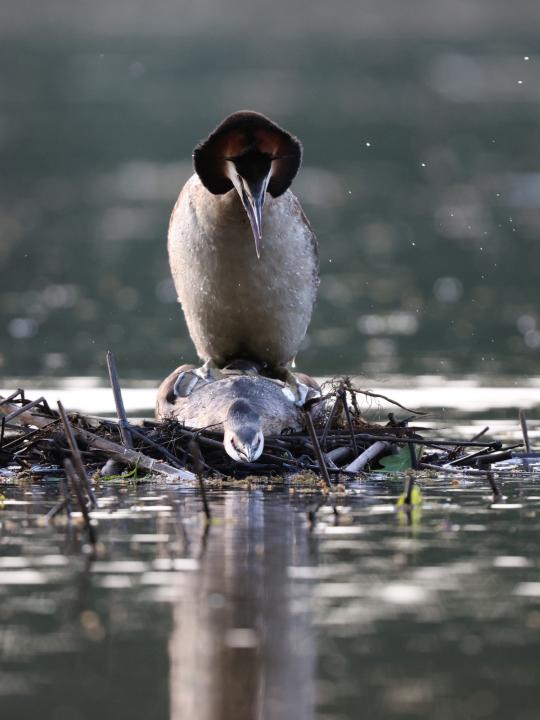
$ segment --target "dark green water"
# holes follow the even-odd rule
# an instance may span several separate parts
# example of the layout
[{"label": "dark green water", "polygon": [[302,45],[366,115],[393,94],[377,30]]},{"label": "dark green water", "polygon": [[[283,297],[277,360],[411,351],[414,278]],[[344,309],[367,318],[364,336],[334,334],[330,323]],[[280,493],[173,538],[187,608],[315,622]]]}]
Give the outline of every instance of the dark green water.
[{"label": "dark green water", "polygon": [[[105,350],[115,350],[123,379],[155,380],[194,355],[170,283],[165,249],[168,218],[179,189],[190,173],[190,149],[226,114],[243,107],[262,110],[302,138],[305,164],[294,186],[319,237],[322,279],[318,303],[299,367],[314,374],[364,373],[373,387],[388,373],[432,374],[421,398],[399,398],[434,408],[431,418],[468,437],[488,423],[496,435],[515,441],[517,406],[535,411],[538,370],[540,323],[538,311],[540,95],[538,9],[534,2],[386,0],[250,3],[100,0],[87,4],[29,1],[0,5],[0,373],[11,390],[22,376],[105,375]],[[97,522],[103,555],[91,564],[65,529],[42,527],[39,520],[57,498],[55,485],[0,486],[7,500],[0,512],[0,714],[9,719],[84,720],[91,719],[355,720],[360,717],[389,720],[528,720],[538,717],[540,598],[538,546],[538,468],[524,475],[507,470],[500,481],[508,502],[493,508],[482,484],[442,478],[424,487],[425,503],[412,528],[393,511],[400,485],[380,479],[350,487],[338,527],[323,508],[314,532],[306,526],[310,499],[284,489],[213,492],[214,523],[205,541],[197,493],[175,486],[102,487]],[[480,388],[449,385],[444,376],[480,378],[481,411],[451,411]],[[67,407],[89,407],[101,391],[83,391],[80,379]],[[146,397],[130,409],[148,411],[154,399]],[[414,395],[415,385],[402,377],[402,387]]]},{"label": "dark green water", "polygon": [[162,377],[181,360],[195,358],[169,280],[165,243],[168,218],[179,189],[189,174],[191,147],[230,111],[248,106],[264,111],[303,138],[306,162],[294,186],[320,239],[322,284],[312,327],[298,363],[316,374],[407,372],[537,373],[540,336],[538,311],[539,221],[539,39],[535,3],[476,3],[371,2],[236,4],[227,8],[217,3],[188,5],[161,0],[148,5],[114,0],[82,8],[70,3],[25,3],[0,10],[0,164],[2,175],[0,202],[0,358],[5,375],[101,373],[107,347],[114,350],[127,377]]},{"label": "dark green water", "polygon": [[537,475],[508,470],[497,475],[507,501],[493,506],[486,485],[460,477],[423,481],[424,505],[411,524],[394,510],[401,483],[378,478],[353,484],[339,502],[341,517],[336,526],[330,508],[321,508],[315,529],[309,530],[306,514],[313,498],[282,488],[211,492],[210,500],[215,520],[205,538],[199,498],[193,490],[167,485],[100,487],[96,519],[102,555],[96,561],[85,560],[78,540],[61,527],[41,527],[39,522],[56,497],[54,486],[1,487],[7,499],[0,513],[0,690],[3,717],[87,720],[91,718],[219,719],[347,720],[360,717],[446,720],[479,718],[532,720],[538,716],[538,656],[540,644],[540,590],[538,558],[540,503]]}]

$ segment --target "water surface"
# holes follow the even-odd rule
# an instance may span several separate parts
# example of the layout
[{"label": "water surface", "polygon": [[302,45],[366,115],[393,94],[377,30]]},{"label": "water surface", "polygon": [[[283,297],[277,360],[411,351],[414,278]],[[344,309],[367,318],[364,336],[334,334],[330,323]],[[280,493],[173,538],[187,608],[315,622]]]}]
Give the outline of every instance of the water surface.
[{"label": "water surface", "polygon": [[298,362],[309,373],[537,373],[540,336],[537,268],[540,262],[538,119],[540,108],[539,38],[535,3],[454,0],[451,5],[413,0],[340,0],[314,8],[303,0],[254,4],[245,0],[191,4],[157,0],[152,3],[100,0],[91,6],[26,0],[20,7],[0,9],[0,59],[4,68],[0,90],[0,164],[4,176],[0,190],[0,295],[0,373],[97,374],[105,369],[105,350],[114,350],[126,377],[164,377],[178,364],[196,359],[171,284],[166,254],[167,223],[178,192],[191,172],[191,149],[228,113],[246,107],[263,111],[299,136],[304,144],[304,164],[293,186],[319,239],[322,281],[312,325]]},{"label": "water surface", "polygon": [[[526,470],[517,463],[503,465],[496,475],[505,499],[493,505],[487,485],[477,478],[440,475],[421,479],[424,502],[411,516],[395,511],[403,480],[380,475],[352,483],[336,499],[340,515],[337,524],[329,503],[319,508],[314,528],[306,515],[317,499],[299,487],[275,481],[241,490],[218,488],[209,493],[214,520],[205,533],[198,492],[192,487],[158,483],[102,483],[98,490],[99,558],[89,559],[83,533],[70,533],[64,526],[43,527],[42,518],[58,496],[55,481],[2,485],[5,503],[0,513],[0,693],[5,717],[95,718],[247,719],[256,718],[347,720],[359,717],[416,719],[537,718],[540,635],[540,571],[538,557],[540,490],[536,465]],[[438,429],[467,437],[486,425],[485,419],[453,408],[460,421]],[[512,441],[520,436],[511,407],[497,417],[495,436]],[[532,415],[531,438],[538,445],[540,426]]]}]

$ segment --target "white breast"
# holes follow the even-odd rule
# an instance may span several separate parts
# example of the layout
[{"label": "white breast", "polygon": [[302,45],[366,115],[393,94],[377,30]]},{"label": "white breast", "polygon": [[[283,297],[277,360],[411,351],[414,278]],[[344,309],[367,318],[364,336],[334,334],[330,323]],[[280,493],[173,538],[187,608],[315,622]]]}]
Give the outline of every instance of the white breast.
[{"label": "white breast", "polygon": [[169,256],[172,274],[193,342],[202,360],[212,359],[220,365],[237,356],[245,356],[273,365],[284,365],[295,356],[305,335],[310,319],[318,285],[318,262],[315,238],[296,198],[290,191],[275,199],[267,194],[265,201],[261,258],[257,259],[251,227],[235,189],[222,196],[211,195],[194,174],[184,187],[172,214],[169,232]]}]

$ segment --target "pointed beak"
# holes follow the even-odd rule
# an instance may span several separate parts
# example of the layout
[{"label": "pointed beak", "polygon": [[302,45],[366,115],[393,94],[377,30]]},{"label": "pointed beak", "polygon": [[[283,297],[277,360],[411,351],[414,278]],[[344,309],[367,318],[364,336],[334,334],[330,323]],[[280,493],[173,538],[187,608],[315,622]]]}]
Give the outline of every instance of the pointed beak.
[{"label": "pointed beak", "polygon": [[237,448],[238,454],[243,462],[249,463],[253,462],[258,459],[262,452],[262,448],[259,443],[257,446],[249,446],[245,445],[242,447]]},{"label": "pointed beak", "polygon": [[270,173],[262,178],[247,180],[241,176],[234,170],[230,177],[239,195],[250,222],[255,242],[255,247],[258,259],[260,259],[261,252],[262,230],[262,218],[266,191],[270,175]]},{"label": "pointed beak", "polygon": [[252,453],[251,449],[245,448],[238,448],[238,454],[243,462],[250,463],[254,458],[254,453]]},{"label": "pointed beak", "polygon": [[264,448],[264,436],[260,430],[251,438],[242,438],[236,433],[226,426],[224,436],[224,446],[225,450],[230,457],[237,462],[250,463],[258,459],[262,453]]},{"label": "pointed beak", "polygon": [[248,189],[245,193],[245,198],[242,198],[243,204],[248,216],[251,226],[255,242],[255,246],[257,258],[260,259],[261,252],[262,230],[262,216],[265,197],[266,187],[263,187],[262,191],[252,190],[248,185]]}]

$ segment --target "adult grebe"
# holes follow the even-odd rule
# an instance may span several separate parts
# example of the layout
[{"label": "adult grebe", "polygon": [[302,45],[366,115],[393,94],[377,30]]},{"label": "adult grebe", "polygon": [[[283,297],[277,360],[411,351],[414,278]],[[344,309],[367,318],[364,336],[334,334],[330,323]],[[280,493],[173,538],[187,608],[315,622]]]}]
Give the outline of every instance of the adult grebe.
[{"label": "adult grebe", "polygon": [[[295,396],[287,384],[261,376],[256,366],[250,367],[246,363],[240,373],[237,366],[227,369],[210,379],[198,374],[192,365],[181,365],[163,381],[158,391],[155,416],[159,420],[174,418],[188,427],[197,429],[206,428],[224,432],[224,447],[229,456],[239,462],[254,462],[261,454],[264,447],[264,436],[280,434],[284,429],[301,430],[304,426],[303,412],[295,401]],[[314,397],[321,393],[318,384],[308,376],[300,373],[295,376],[298,386],[305,388],[305,396]]]},{"label": "adult grebe", "polygon": [[303,147],[296,138],[260,113],[244,111],[228,116],[194,151],[195,174],[185,183],[172,213],[168,239],[170,266],[190,334],[200,359],[221,368],[232,359],[247,357],[260,363],[270,372],[287,367],[297,354],[310,320],[319,282],[319,269],[316,239],[297,199],[288,189],[300,165]]}]

